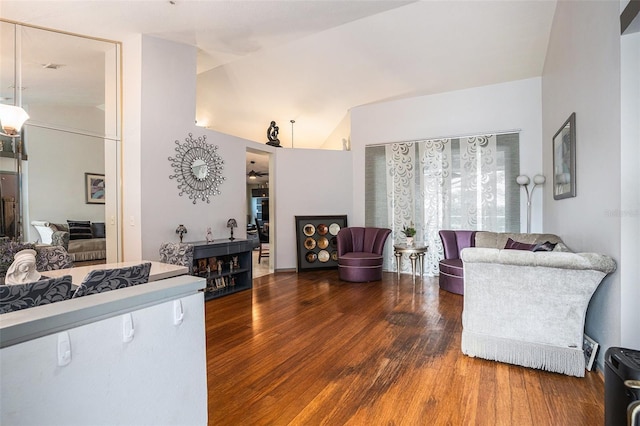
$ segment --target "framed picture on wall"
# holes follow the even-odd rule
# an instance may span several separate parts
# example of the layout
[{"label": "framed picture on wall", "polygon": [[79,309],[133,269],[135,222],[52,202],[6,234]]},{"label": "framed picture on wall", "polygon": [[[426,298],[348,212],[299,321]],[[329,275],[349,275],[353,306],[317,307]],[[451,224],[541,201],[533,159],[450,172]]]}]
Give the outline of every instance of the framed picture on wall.
[{"label": "framed picture on wall", "polygon": [[338,267],[337,256],[337,235],[340,229],[347,226],[347,215],[327,215],[323,216],[295,216],[297,248],[297,271],[324,269],[334,269]]},{"label": "framed picture on wall", "polygon": [[553,198],[557,200],[576,196],[576,137],[575,112],[570,116],[556,133],[553,138],[553,165],[554,169],[553,176]]},{"label": "framed picture on wall", "polygon": [[105,204],[105,179],[103,174],[85,173],[85,199],[87,204]]}]

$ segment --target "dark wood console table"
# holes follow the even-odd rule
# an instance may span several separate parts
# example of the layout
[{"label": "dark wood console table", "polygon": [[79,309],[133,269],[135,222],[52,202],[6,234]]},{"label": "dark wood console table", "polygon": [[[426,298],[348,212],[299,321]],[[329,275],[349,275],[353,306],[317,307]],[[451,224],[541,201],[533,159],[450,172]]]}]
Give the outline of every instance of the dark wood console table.
[{"label": "dark wood console table", "polygon": [[252,254],[253,242],[245,239],[236,239],[232,240],[222,240],[209,243],[204,241],[190,243],[193,247],[194,275],[206,278],[207,282],[207,287],[205,291],[205,300],[212,299],[252,288]]}]

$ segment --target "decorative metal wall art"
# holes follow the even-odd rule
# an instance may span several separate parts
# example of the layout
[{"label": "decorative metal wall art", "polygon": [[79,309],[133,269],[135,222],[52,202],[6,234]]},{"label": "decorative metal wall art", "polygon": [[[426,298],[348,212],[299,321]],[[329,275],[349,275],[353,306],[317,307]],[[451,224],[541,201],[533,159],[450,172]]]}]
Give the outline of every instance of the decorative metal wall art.
[{"label": "decorative metal wall art", "polygon": [[336,269],[338,264],[337,241],[337,235],[340,229],[347,226],[347,215],[325,216],[295,216],[296,226],[297,254],[297,271],[301,271],[317,269]]},{"label": "decorative metal wall art", "polygon": [[224,161],[217,153],[218,146],[206,144],[206,135],[193,140],[193,136],[190,132],[184,143],[175,140],[175,146],[176,156],[168,158],[175,174],[169,176],[170,179],[176,179],[178,183],[179,196],[188,195],[194,204],[200,199],[210,204],[210,196],[220,195],[219,185],[226,179],[222,174]]}]

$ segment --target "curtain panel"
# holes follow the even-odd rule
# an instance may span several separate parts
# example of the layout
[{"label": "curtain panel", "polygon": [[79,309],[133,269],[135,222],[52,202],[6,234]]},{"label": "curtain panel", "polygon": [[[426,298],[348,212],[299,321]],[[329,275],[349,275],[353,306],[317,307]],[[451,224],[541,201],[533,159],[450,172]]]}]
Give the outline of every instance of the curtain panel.
[{"label": "curtain panel", "polygon": [[[519,137],[517,133],[456,138],[421,140],[366,147],[365,157],[365,222],[367,226],[387,227],[392,229],[389,245],[405,242],[403,227],[412,225],[417,229],[416,244],[430,246],[425,259],[425,274],[431,276],[438,275],[438,261],[443,258],[442,244],[438,234],[440,229],[457,229],[486,230],[498,232],[519,232],[520,226],[519,202],[520,190],[515,180],[519,172]],[[396,267],[392,249],[385,250],[384,270],[395,271]],[[410,272],[408,262],[402,262],[402,272]]]}]

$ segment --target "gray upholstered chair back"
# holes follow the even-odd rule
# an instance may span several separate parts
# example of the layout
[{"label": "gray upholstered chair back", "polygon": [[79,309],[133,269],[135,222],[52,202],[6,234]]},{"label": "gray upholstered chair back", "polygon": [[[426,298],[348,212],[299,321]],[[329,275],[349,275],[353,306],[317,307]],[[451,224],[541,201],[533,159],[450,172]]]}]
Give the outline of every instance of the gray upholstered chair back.
[{"label": "gray upholstered chair back", "polygon": [[72,258],[64,247],[60,246],[39,246],[35,248],[37,253],[36,258],[36,268],[39,272],[45,271],[70,268],[74,267]]},{"label": "gray upholstered chair back", "polygon": [[126,267],[110,269],[99,269],[89,272],[80,285],[73,294],[72,298],[84,296],[146,283],[148,282],[151,265],[152,263],[148,262],[143,264]]},{"label": "gray upholstered chair back", "polygon": [[161,244],[159,252],[160,256],[160,262],[174,265],[185,266],[189,268],[189,274],[193,275],[194,271],[193,258],[194,245],[187,243],[181,243],[165,242]]},{"label": "gray upholstered chair back", "polygon": [[36,306],[48,304],[69,299],[71,295],[72,283],[70,274],[61,277],[44,279],[31,283],[12,285],[0,285],[0,314],[19,310]]}]

